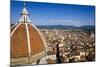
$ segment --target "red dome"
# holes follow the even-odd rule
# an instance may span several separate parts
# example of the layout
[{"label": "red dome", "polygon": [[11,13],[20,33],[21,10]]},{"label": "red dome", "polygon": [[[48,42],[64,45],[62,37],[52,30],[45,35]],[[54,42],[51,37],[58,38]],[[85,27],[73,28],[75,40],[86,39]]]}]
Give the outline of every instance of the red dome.
[{"label": "red dome", "polygon": [[39,59],[43,56],[45,55],[45,44],[43,36],[35,26],[34,26],[30,23],[21,23],[17,24],[14,28],[13,30],[12,28],[11,37],[11,55],[12,63],[18,63],[19,65],[19,61],[21,63],[26,63],[30,62],[30,63]]}]

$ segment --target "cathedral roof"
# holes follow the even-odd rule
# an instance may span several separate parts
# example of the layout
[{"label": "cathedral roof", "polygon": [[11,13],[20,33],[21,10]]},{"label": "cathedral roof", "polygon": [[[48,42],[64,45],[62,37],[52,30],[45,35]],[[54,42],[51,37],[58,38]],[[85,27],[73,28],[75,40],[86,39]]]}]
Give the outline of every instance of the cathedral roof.
[{"label": "cathedral roof", "polygon": [[21,64],[28,63],[32,63],[32,62],[37,60],[44,56],[46,54],[45,47],[45,43],[44,38],[42,34],[36,26],[31,23],[29,23],[29,19],[28,14],[29,14],[25,7],[24,8],[22,12],[21,17],[21,18],[19,22],[20,23],[18,23],[11,28],[11,63],[14,64]]}]

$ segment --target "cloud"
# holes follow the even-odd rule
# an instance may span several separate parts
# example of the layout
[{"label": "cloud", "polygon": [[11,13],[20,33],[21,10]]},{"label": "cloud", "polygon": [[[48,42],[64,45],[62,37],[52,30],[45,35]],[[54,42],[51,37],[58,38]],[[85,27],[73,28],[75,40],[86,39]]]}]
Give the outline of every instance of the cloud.
[{"label": "cloud", "polygon": [[83,25],[83,23],[79,21],[67,19],[37,19],[39,20],[35,19],[33,21],[40,25],[66,25],[79,26]]}]

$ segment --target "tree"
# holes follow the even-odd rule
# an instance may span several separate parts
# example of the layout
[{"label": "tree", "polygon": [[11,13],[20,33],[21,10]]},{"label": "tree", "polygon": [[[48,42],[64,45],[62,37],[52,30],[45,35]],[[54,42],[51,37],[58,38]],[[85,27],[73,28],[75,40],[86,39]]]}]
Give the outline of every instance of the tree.
[{"label": "tree", "polygon": [[56,56],[57,60],[56,58],[57,63],[62,63],[59,52],[59,42],[56,46],[57,54],[56,52]]}]

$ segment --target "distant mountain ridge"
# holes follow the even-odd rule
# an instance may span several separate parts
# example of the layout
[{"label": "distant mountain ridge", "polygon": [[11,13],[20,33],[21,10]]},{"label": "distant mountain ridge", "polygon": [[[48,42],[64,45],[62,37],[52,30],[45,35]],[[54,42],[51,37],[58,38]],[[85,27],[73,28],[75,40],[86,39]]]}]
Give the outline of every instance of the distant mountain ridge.
[{"label": "distant mountain ridge", "polygon": [[[95,30],[95,26],[94,25],[90,25],[78,26],[74,26],[62,25],[37,25],[35,26],[41,29],[76,29],[89,30],[91,31],[92,29],[94,31]],[[12,27],[14,24],[11,24]]]},{"label": "distant mountain ridge", "polygon": [[39,28],[44,29],[81,29],[86,30],[84,29],[91,30],[95,30],[95,26],[93,25],[87,25],[76,27],[78,26],[73,26],[61,25],[35,25]]}]

